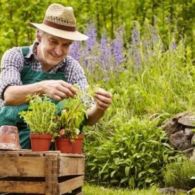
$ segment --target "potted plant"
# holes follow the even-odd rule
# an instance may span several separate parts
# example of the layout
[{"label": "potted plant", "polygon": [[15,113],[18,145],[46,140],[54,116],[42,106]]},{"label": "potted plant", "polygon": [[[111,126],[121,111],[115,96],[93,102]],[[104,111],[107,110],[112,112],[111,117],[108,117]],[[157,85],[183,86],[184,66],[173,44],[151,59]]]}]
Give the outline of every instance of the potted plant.
[{"label": "potted plant", "polygon": [[56,135],[56,146],[57,150],[59,150],[64,153],[82,153],[83,138],[84,138],[83,134],[81,132],[81,126],[84,121],[86,118],[86,108],[81,98],[81,93],[74,98],[62,100],[58,105],[61,109],[61,111],[57,119],[58,123],[58,127],[59,131]]},{"label": "potted plant", "polygon": [[31,97],[30,96],[30,100],[28,109],[29,110],[20,112],[20,116],[22,117],[29,127],[30,129],[30,135],[31,145],[32,151],[46,151],[49,149],[52,137],[53,134],[56,129],[57,125],[55,121],[56,119],[56,105],[48,98],[46,96],[42,97],[36,95]]}]

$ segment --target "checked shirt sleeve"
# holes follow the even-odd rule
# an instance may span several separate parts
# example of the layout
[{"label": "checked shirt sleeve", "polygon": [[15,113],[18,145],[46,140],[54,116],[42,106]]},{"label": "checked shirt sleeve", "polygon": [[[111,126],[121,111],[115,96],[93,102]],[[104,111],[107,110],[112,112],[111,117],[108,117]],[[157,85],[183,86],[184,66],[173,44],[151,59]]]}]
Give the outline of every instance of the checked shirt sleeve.
[{"label": "checked shirt sleeve", "polygon": [[95,104],[95,103],[94,99],[87,94],[87,90],[89,86],[83,69],[79,63],[79,62],[75,60],[69,56],[67,59],[67,69],[70,70],[66,72],[69,72],[68,81],[69,83],[73,84],[77,84],[83,92],[82,100],[86,107],[89,108],[93,105]]},{"label": "checked shirt sleeve", "polygon": [[80,89],[84,90],[88,87],[88,83],[83,69],[80,65],[78,61],[77,61],[71,57],[69,56],[67,59],[67,72],[69,73],[68,76],[68,81],[66,81],[72,84],[77,84],[80,88]]},{"label": "checked shirt sleeve", "polygon": [[20,85],[22,84],[20,76],[20,72],[23,66],[24,61],[23,56],[20,50],[20,48],[14,47],[14,48],[7,50],[4,54],[1,61],[0,81],[0,99],[3,99],[3,95],[6,88],[11,85]]}]

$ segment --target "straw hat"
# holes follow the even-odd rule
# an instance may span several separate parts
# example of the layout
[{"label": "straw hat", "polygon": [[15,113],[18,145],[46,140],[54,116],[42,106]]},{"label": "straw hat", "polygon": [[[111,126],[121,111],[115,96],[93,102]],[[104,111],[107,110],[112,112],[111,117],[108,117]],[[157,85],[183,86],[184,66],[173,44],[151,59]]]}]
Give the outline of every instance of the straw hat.
[{"label": "straw hat", "polygon": [[76,30],[76,21],[72,7],[65,7],[62,5],[58,4],[54,3],[56,4],[51,4],[46,11],[43,23],[40,24],[36,23],[31,23],[32,26],[35,27],[40,30],[52,35],[62,38],[70,40],[77,41],[87,40],[88,38],[87,36],[81,33]]}]

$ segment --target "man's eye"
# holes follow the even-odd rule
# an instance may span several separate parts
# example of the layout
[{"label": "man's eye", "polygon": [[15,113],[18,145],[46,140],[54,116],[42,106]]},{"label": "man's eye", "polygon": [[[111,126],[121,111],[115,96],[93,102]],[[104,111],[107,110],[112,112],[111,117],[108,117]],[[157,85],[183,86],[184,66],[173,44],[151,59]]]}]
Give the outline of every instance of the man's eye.
[{"label": "man's eye", "polygon": [[62,46],[66,47],[69,47],[71,44],[72,43],[67,43]]},{"label": "man's eye", "polygon": [[48,41],[52,44],[56,44],[58,43],[54,40],[53,40]]}]

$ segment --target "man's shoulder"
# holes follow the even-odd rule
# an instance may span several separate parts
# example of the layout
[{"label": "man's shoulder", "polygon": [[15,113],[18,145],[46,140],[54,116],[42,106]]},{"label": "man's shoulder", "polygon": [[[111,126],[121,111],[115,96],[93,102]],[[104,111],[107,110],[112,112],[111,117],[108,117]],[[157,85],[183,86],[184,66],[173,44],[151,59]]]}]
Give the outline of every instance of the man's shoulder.
[{"label": "man's shoulder", "polygon": [[5,51],[2,57],[2,59],[5,59],[10,58],[8,59],[12,58],[10,59],[17,58],[22,58],[23,55],[22,54],[21,47],[13,47]]},{"label": "man's shoulder", "polygon": [[66,63],[75,65],[79,65],[80,67],[80,64],[77,60],[72,57],[73,56],[68,55],[65,60]]},{"label": "man's shoulder", "polygon": [[21,53],[21,47],[13,47],[8,49],[4,52],[7,53]]}]

